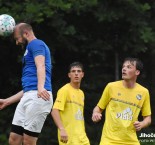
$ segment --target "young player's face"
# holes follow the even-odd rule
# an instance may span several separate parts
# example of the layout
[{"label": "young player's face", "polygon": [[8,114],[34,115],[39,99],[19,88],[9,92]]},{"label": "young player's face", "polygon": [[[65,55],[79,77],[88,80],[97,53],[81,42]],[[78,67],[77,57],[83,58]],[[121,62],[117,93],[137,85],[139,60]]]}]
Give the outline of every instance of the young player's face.
[{"label": "young player's face", "polygon": [[80,67],[76,66],[74,68],[73,66],[68,74],[69,78],[70,78],[71,82],[76,83],[80,83],[82,78],[83,78],[84,74],[84,73]]},{"label": "young player's face", "polygon": [[137,76],[137,74],[138,76],[140,72],[136,69],[136,62],[131,63],[130,61],[125,61],[122,67],[122,79],[125,80],[135,80]]}]

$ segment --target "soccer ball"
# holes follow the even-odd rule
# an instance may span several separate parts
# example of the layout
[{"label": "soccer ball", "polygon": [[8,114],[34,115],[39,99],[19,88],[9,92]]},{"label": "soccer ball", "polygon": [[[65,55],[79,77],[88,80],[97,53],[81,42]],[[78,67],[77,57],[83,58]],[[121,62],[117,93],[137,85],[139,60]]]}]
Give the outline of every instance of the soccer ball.
[{"label": "soccer ball", "polygon": [[8,36],[12,34],[13,32],[13,30],[15,26],[15,21],[13,17],[7,14],[4,14],[0,15],[0,35],[3,36]]}]

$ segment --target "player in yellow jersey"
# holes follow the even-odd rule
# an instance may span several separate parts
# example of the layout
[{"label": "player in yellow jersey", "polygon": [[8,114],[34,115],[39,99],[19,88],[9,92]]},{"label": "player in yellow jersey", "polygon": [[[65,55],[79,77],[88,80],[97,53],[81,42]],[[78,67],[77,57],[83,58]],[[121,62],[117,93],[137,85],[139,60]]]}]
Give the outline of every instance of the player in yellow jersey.
[{"label": "player in yellow jersey", "polygon": [[58,135],[59,145],[90,145],[88,138],[85,131],[84,118],[83,114],[84,108],[84,94],[82,90],[80,88],[81,81],[84,76],[83,67],[82,63],[76,62],[75,62],[70,65],[69,70],[68,76],[70,79],[70,83],[68,83],[58,90],[57,97],[54,104],[51,114],[58,128]]},{"label": "player in yellow jersey", "polygon": [[[100,145],[121,145],[119,144],[126,145],[140,145],[136,133],[136,131],[140,131],[141,129],[146,127],[150,125],[151,121],[151,117],[150,100],[149,91],[145,88],[136,82],[138,76],[139,76],[143,66],[142,62],[139,59],[135,58],[126,58],[124,61],[122,69],[122,80],[114,82],[108,84],[104,90],[100,100],[99,101],[96,107],[94,108],[92,118],[93,121],[96,122],[100,121],[102,116],[102,112],[105,108],[106,109],[105,116],[105,121],[104,125],[100,142]],[[138,117],[140,113],[141,110],[141,112],[143,117],[143,121],[138,121]]]}]

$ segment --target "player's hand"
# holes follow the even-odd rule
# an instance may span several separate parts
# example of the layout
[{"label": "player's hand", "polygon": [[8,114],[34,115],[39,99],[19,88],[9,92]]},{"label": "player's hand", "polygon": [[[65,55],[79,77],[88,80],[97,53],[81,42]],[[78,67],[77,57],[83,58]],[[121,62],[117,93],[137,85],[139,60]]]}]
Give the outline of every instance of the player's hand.
[{"label": "player's hand", "polygon": [[68,141],[68,137],[67,133],[65,129],[60,129],[60,141],[64,143],[67,143]]},{"label": "player's hand", "polygon": [[6,99],[0,99],[0,110],[4,109],[7,105],[7,103]]},{"label": "player's hand", "polygon": [[50,95],[47,90],[43,88],[44,89],[38,89],[38,97],[44,99],[45,101],[49,101],[50,99]]},{"label": "player's hand", "polygon": [[101,120],[102,116],[102,114],[98,112],[93,112],[92,116],[92,120],[93,122],[97,122]]},{"label": "player's hand", "polygon": [[140,131],[143,127],[143,122],[136,121],[134,122],[134,126],[136,130],[136,131]]}]

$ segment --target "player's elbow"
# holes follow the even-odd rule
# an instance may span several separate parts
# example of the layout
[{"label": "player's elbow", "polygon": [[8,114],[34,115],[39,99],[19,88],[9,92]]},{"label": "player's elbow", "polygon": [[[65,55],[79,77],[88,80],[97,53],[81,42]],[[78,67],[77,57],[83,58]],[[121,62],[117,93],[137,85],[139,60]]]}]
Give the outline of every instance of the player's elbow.
[{"label": "player's elbow", "polygon": [[149,127],[147,126],[151,125],[151,115],[149,116],[144,116],[144,119],[146,123],[146,127]]}]

